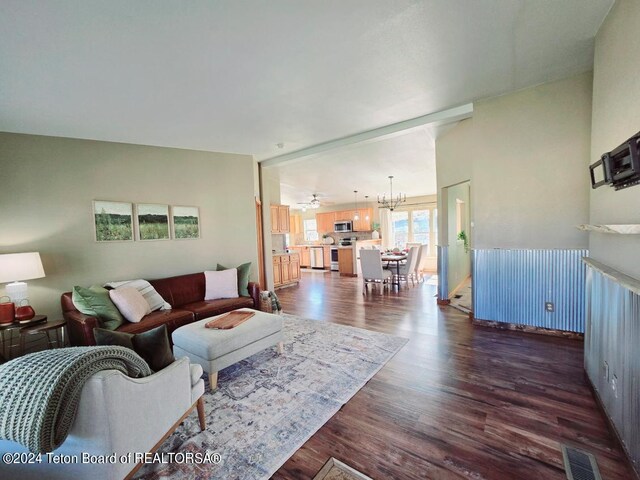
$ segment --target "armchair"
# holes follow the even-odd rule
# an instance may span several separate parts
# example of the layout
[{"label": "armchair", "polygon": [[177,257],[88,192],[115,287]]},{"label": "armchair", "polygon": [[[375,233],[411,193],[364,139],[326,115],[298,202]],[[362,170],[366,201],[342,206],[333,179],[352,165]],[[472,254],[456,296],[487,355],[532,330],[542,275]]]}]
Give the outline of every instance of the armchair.
[{"label": "armchair", "polygon": [[[204,384],[201,365],[190,365],[188,358],[180,358],[162,370],[143,378],[131,378],[115,370],[101,371],[91,377],[83,387],[77,414],[69,435],[65,441],[52,455],[70,455],[80,459],[83,452],[92,455],[122,455],[131,452],[154,452],[193,410],[197,408],[201,429],[205,429],[204,405],[203,400]],[[107,464],[55,464],[47,462],[47,455],[42,455],[42,463],[26,464],[12,464],[0,463],[0,478],[19,478],[24,480],[61,479],[70,480],[74,479],[119,480],[131,477],[142,466],[134,462]],[[6,452],[19,453],[29,451],[21,445],[10,441],[0,441],[0,455]]]}]

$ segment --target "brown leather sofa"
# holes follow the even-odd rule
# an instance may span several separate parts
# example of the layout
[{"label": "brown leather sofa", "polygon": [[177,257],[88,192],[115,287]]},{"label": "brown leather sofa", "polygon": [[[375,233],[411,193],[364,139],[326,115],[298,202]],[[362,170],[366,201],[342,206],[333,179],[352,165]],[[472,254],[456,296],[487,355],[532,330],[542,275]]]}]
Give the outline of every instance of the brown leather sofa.
[{"label": "brown leather sofa", "polygon": [[[260,302],[259,295],[260,289],[258,284],[250,282],[248,288],[250,296],[242,296],[238,298],[205,301],[205,276],[203,272],[149,281],[163,298],[172,306],[172,310],[161,310],[152,312],[146,316],[138,323],[126,322],[116,330],[131,333],[138,333],[149,330],[160,325],[165,324],[170,335],[175,329],[192,322],[237,309],[246,307],[259,309]],[[71,292],[67,292],[62,295],[61,300],[63,315],[67,322],[67,327],[71,346],[88,346],[95,345],[93,329],[99,326],[98,318],[82,314],[73,304]]]}]

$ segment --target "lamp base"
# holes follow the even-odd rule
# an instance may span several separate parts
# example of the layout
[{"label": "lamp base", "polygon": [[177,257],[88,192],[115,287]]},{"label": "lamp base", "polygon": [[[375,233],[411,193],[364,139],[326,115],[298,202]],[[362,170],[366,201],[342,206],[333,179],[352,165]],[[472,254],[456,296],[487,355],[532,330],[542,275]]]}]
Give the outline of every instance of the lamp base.
[{"label": "lamp base", "polygon": [[11,300],[14,304],[18,304],[22,301],[28,298],[28,287],[26,282],[13,282],[6,285],[5,290],[6,294],[11,298]]}]

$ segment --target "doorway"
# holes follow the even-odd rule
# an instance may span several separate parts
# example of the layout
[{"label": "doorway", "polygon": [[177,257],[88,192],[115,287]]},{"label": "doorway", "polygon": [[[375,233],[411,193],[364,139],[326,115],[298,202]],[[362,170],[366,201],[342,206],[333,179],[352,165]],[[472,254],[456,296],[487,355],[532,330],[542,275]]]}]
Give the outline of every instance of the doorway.
[{"label": "doorway", "polygon": [[447,219],[443,229],[444,237],[440,254],[442,257],[439,263],[439,277],[440,281],[439,298],[440,303],[446,303],[466,313],[472,313],[473,309],[472,290],[472,265],[471,232],[472,228],[471,213],[471,185],[469,180],[443,188],[441,201],[443,210],[443,217]]}]

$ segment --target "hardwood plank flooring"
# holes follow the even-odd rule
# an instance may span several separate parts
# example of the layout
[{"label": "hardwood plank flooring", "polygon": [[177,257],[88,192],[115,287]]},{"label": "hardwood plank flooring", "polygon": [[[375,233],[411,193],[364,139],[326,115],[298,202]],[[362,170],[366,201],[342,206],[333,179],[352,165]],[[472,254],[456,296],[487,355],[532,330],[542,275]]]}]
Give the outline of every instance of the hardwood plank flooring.
[{"label": "hardwood plank flooring", "polygon": [[300,285],[277,291],[285,312],[309,318],[374,330],[408,338],[408,344],[285,463],[273,477],[277,479],[311,479],[328,459],[333,456],[375,479],[467,479],[482,480],[507,479],[566,480],[559,443],[564,443],[594,453],[604,479],[633,479],[632,474],[589,389],[583,373],[583,341],[473,326],[467,316],[454,308],[436,306],[436,287],[424,284],[382,294],[375,292],[362,296],[359,279],[342,277],[332,273],[323,275],[304,274]]}]

